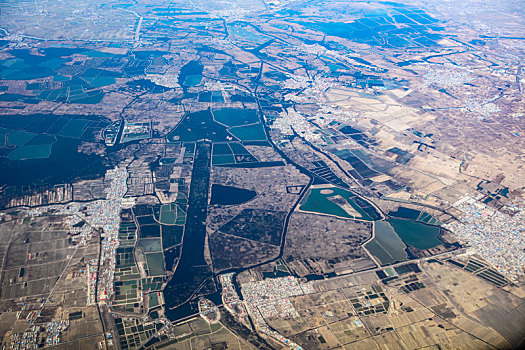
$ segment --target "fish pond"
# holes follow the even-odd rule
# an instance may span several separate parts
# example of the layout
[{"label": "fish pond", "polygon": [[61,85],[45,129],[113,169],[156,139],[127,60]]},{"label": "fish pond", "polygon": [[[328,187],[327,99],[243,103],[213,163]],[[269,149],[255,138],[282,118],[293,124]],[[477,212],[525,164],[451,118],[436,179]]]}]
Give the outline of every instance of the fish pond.
[{"label": "fish pond", "polygon": [[400,206],[396,211],[390,211],[388,214],[389,216],[398,218],[411,220],[420,222],[432,225],[442,225],[443,223],[438,220],[431,215],[425,212]]}]

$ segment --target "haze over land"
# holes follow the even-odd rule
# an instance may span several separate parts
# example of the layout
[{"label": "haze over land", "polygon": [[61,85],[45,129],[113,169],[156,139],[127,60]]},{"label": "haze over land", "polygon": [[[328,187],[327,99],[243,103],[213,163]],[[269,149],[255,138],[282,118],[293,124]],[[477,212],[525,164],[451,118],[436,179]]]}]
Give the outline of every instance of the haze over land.
[{"label": "haze over land", "polygon": [[525,116],[524,89],[525,25],[523,1],[307,1],[303,0],[159,1],[6,1],[0,3],[0,343],[7,349],[32,349],[49,346],[67,349],[323,349],[516,348],[523,344],[525,249]]}]

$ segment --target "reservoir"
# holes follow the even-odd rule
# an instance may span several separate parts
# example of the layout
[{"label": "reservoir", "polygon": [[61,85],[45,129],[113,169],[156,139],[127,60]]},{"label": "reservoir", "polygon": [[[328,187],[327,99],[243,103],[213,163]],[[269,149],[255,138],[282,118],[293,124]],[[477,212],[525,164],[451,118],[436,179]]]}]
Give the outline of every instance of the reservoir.
[{"label": "reservoir", "polygon": [[405,244],[412,246],[419,249],[429,249],[437,246],[443,243],[438,237],[440,233],[441,229],[440,227],[413,221],[395,218],[388,219],[394,230]]},{"label": "reservoir", "polygon": [[406,246],[388,222],[382,221],[376,221],[374,224],[374,239],[365,245],[365,246],[372,254],[378,258],[383,265],[407,260],[407,255],[405,251]]}]

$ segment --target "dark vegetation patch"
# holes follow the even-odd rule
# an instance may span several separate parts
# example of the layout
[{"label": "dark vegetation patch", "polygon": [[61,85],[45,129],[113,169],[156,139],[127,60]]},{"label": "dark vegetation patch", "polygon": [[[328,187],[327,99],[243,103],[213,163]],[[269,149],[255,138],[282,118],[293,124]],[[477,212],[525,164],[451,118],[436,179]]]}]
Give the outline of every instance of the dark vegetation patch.
[{"label": "dark vegetation patch", "polygon": [[280,245],[282,231],[286,214],[284,211],[274,211],[259,209],[245,209],[239,214],[219,229],[219,231],[228,234],[246,238],[252,240],[276,245]]},{"label": "dark vegetation patch", "polygon": [[180,251],[181,247],[180,246],[177,246],[164,250],[164,257],[167,271],[172,271],[175,266],[176,260],[178,260],[180,255]]},{"label": "dark vegetation patch", "polygon": [[224,103],[224,98],[221,91],[205,91],[207,92],[203,92],[199,93],[199,102],[220,103]]},{"label": "dark vegetation patch", "polygon": [[173,320],[187,314],[189,305],[188,300],[194,295],[197,290],[214,289],[213,285],[208,287],[206,281],[214,282],[210,278],[211,271],[204,258],[204,248],[206,236],[206,222],[209,190],[210,172],[211,144],[207,142],[198,142],[196,148],[188,202],[187,220],[184,230],[184,236],[182,252],[176,270],[164,290],[164,295],[166,303],[166,317]]},{"label": "dark vegetation patch", "polygon": [[147,91],[151,93],[162,93],[171,90],[170,88],[160,85],[157,84],[149,80],[145,79],[138,79],[136,80],[132,80],[126,83],[126,85],[130,88],[135,91]]},{"label": "dark vegetation patch", "polygon": [[162,240],[163,250],[173,246],[181,243],[183,234],[184,227],[181,225],[162,225]]},{"label": "dark vegetation patch", "polygon": [[137,220],[140,226],[146,225],[157,224],[157,223],[152,215],[147,215],[149,216],[143,216],[137,217]]},{"label": "dark vegetation patch", "polygon": [[78,148],[80,144],[80,140],[57,136],[51,148],[51,154],[46,158],[17,160],[12,160],[7,157],[10,152],[8,148],[0,147],[0,168],[3,170],[0,173],[0,184],[18,186],[28,185],[57,184],[67,182],[71,182],[76,179],[84,179],[95,178],[103,176],[109,165],[101,157],[78,152]]},{"label": "dark vegetation patch", "polygon": [[261,243],[233,236],[223,234],[219,232],[214,232],[210,237],[210,248],[212,252],[212,257],[215,269],[222,270],[249,266],[264,262],[277,256],[280,248],[273,245]]},{"label": "dark vegetation patch", "polygon": [[374,177],[380,174],[374,170],[369,168],[361,159],[357,157],[351,152],[347,150],[343,150],[335,153],[336,155],[342,159],[347,161],[354,168],[350,172],[352,176],[353,176],[360,180],[367,179]]}]

